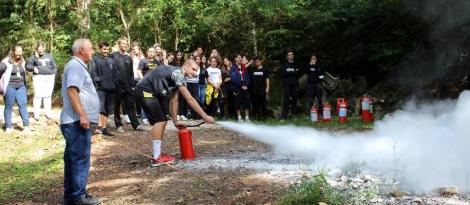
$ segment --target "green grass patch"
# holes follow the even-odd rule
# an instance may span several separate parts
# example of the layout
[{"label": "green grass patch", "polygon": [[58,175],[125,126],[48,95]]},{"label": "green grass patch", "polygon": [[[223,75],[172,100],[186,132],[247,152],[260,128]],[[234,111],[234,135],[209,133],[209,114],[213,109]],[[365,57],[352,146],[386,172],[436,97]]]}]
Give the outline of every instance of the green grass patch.
[{"label": "green grass patch", "polygon": [[375,184],[368,187],[355,188],[350,185],[343,188],[333,187],[327,183],[325,172],[321,172],[321,173],[310,178],[303,179],[300,183],[291,186],[286,189],[287,194],[282,197],[277,203],[281,205],[315,205],[323,202],[329,205],[358,204],[368,204],[373,199],[380,196],[379,189],[379,185]]},{"label": "green grass patch", "polygon": [[316,175],[311,178],[305,179],[297,185],[292,186],[287,189],[287,193],[278,203],[281,205],[308,205],[319,204],[321,201],[330,205],[341,205],[345,203],[345,200],[338,190],[328,184],[324,173],[319,173],[321,174]]},{"label": "green grass patch", "polygon": [[57,128],[46,127],[47,129],[35,131],[33,135],[22,135],[17,133],[6,135],[1,132],[0,145],[0,204],[5,204],[17,200],[31,199],[34,195],[51,188],[56,187],[58,183],[62,184],[63,160],[62,161],[64,145],[62,136]]},{"label": "green grass patch", "polygon": [[278,119],[269,119],[265,121],[253,121],[253,123],[258,124],[263,124],[276,126],[277,125],[289,125],[307,127],[330,130],[332,131],[339,130],[355,131],[360,130],[369,130],[373,128],[374,123],[370,122],[366,123],[362,121],[360,116],[356,116],[348,117],[347,121],[343,123],[340,123],[337,116],[333,116],[331,122],[318,122],[314,123],[308,118],[306,116],[300,117],[290,119],[283,122]]}]

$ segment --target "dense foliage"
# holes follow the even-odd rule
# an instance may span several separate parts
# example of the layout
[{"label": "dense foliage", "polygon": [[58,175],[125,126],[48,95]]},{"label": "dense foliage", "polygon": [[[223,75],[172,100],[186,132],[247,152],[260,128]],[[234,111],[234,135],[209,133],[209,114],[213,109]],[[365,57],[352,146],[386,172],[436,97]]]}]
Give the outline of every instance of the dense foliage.
[{"label": "dense foliage", "polygon": [[318,52],[322,66],[332,73],[354,82],[358,79],[365,80],[366,87],[370,88],[386,80],[408,84],[413,84],[438,80],[457,83],[468,71],[470,24],[470,0],[440,0],[436,1],[418,0],[287,0],[88,0],[4,0],[0,6],[0,52],[5,56],[9,46],[15,42],[25,44],[28,56],[34,44],[41,39],[47,42],[60,64],[67,60],[72,40],[80,36],[90,37],[93,41],[106,40],[114,42],[121,36],[128,37],[133,41],[139,41],[145,48],[159,41],[167,50],[173,51],[177,49],[190,52],[197,46],[203,46],[206,50],[217,47],[223,55],[231,55],[240,51],[250,56],[258,54],[266,58],[268,62],[274,63],[284,59],[286,50],[294,49],[298,60],[305,64],[311,52]]}]

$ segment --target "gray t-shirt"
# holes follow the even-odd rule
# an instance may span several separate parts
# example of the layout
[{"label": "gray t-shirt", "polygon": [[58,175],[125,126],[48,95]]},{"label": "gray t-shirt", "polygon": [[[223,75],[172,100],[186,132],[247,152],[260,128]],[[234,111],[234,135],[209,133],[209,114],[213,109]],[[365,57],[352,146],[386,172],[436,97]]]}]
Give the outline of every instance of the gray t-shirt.
[{"label": "gray t-shirt", "polygon": [[98,122],[99,115],[100,101],[92,80],[89,74],[86,69],[86,65],[80,58],[74,57],[65,65],[62,83],[62,87],[61,92],[63,100],[63,108],[61,113],[60,122],[62,124],[67,124],[79,121],[79,115],[74,111],[67,93],[67,88],[72,87],[76,87],[79,91],[79,95],[81,103],[87,116],[89,121],[94,123]]}]

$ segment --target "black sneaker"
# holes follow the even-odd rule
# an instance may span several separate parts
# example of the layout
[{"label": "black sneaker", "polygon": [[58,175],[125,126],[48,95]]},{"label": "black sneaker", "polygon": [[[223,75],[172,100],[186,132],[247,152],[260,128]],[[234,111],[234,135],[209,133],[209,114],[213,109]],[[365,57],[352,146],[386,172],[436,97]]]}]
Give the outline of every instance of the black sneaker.
[{"label": "black sneaker", "polygon": [[101,128],[101,134],[105,136],[110,136],[111,137],[115,136],[115,135],[107,130],[108,129],[103,128],[102,130]]},{"label": "black sneaker", "polygon": [[100,198],[94,197],[90,195],[87,193],[73,200],[73,204],[78,205],[94,205],[101,204],[102,202],[102,200]]}]

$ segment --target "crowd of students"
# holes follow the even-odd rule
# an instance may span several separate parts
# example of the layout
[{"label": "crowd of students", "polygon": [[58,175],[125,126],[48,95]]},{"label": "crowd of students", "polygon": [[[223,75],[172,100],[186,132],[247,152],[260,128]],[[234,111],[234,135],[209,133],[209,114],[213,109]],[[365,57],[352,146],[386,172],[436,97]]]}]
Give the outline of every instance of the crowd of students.
[{"label": "crowd of students", "polygon": [[[270,73],[272,69],[264,66],[261,57],[255,56],[249,60],[247,56],[236,54],[231,57],[227,56],[222,57],[216,48],[207,53],[200,46],[191,53],[184,53],[180,51],[168,52],[158,43],[144,50],[136,41],[129,46],[127,38],[120,38],[114,47],[105,41],[97,43],[98,49],[87,68],[92,79],[100,99],[100,118],[96,132],[110,136],[115,135],[107,130],[108,117],[113,114],[117,132],[124,132],[123,123],[130,123],[134,130],[143,131],[143,125],[149,123],[142,106],[136,99],[134,95],[134,87],[150,70],[157,69],[161,65],[169,65],[181,67],[186,58],[194,60],[200,68],[195,76],[185,78],[187,88],[191,94],[208,114],[223,119],[232,119],[249,122],[252,116],[258,120],[264,120],[268,117],[267,106],[270,89]],[[29,71],[33,73],[34,102],[34,120],[40,120],[40,106],[43,101],[46,119],[51,119],[51,97],[57,68],[53,56],[45,52],[45,44],[41,42],[37,45],[35,53],[26,62],[23,58],[21,45],[14,46],[9,56],[3,60],[0,66],[0,73],[9,72],[9,79],[1,78],[5,85],[2,91],[4,93],[5,109],[4,113],[6,132],[12,132],[11,114],[13,105],[17,101],[23,122],[24,130],[29,131],[29,118],[27,110],[27,103],[25,73]],[[313,99],[317,97],[317,106],[322,110],[322,90],[320,82],[323,77],[323,71],[316,66],[316,54],[312,55],[309,66],[303,69],[294,60],[294,53],[289,51],[286,56],[286,60],[281,69],[281,76],[283,84],[283,90],[281,120],[288,119],[290,109],[293,115],[297,112],[297,91],[300,75],[308,74],[308,85],[307,100],[309,109],[313,104]],[[180,96],[177,120],[196,119],[200,118]]]},{"label": "crowd of students", "polygon": [[[222,57],[215,48],[207,56],[200,46],[194,52],[186,54],[180,51],[175,54],[168,52],[158,44],[145,49],[141,48],[138,43],[132,43],[130,47],[130,53],[127,53],[128,45],[127,39],[120,38],[114,52],[110,52],[111,48],[110,44],[104,41],[98,44],[98,52],[93,58],[89,67],[89,71],[99,95],[101,104],[100,117],[100,122],[98,126],[98,132],[107,135],[114,135],[106,129],[107,116],[114,113],[114,119],[118,132],[124,132],[122,122],[131,123],[134,130],[142,130],[141,124],[147,124],[148,120],[142,106],[135,98],[132,93],[135,86],[150,70],[157,69],[161,65],[169,65],[181,67],[186,58],[194,60],[199,67],[196,76],[186,77],[185,80],[188,90],[208,114],[224,119],[233,116],[240,121],[250,121],[250,109],[257,118],[262,120],[267,118],[266,104],[269,91],[269,69],[263,67],[261,58],[255,56],[252,61],[248,61],[246,57],[239,54],[234,55],[233,62],[227,57]],[[196,119],[200,118],[180,96],[177,120]],[[121,107],[124,115],[124,119],[120,118]],[[164,109],[170,109],[166,105]]]}]

